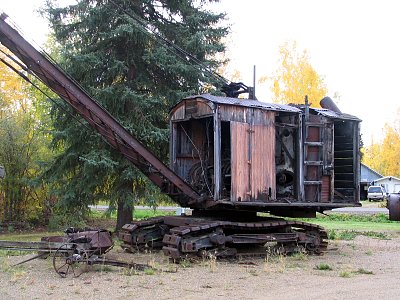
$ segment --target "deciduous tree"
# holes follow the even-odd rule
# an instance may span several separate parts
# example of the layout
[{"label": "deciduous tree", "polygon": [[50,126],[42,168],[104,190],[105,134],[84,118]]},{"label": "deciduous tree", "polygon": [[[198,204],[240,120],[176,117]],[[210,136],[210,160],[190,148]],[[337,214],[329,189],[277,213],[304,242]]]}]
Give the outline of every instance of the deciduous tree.
[{"label": "deciduous tree", "polygon": [[304,103],[305,96],[308,95],[309,100],[314,107],[319,107],[319,101],[327,95],[327,88],[323,79],[311,65],[309,55],[306,49],[299,53],[296,42],[287,42],[280,47],[279,52],[280,53],[279,66],[274,75],[270,78],[265,77],[264,80],[270,79],[272,82],[271,90],[273,94],[273,101],[281,104],[295,103],[299,104]]},{"label": "deciduous tree", "polygon": [[383,137],[382,141],[376,142],[365,148],[365,154],[363,158],[363,162],[370,167],[376,170],[380,173],[386,176],[393,176],[400,177],[400,113],[400,109],[398,109],[397,114],[397,118],[392,124],[386,123],[383,130]]},{"label": "deciduous tree", "polygon": [[[46,124],[45,119],[46,113],[40,103],[43,99],[35,94],[35,90],[13,71],[4,64],[0,62],[0,164],[5,167],[7,174],[6,178],[0,181],[0,220],[8,222],[17,222],[37,220],[42,219],[48,192],[47,187],[37,179],[43,170],[43,166],[52,158],[48,147],[50,139],[48,134],[42,130]],[[2,48],[2,59],[6,58],[3,53],[7,53],[6,49]]]}]

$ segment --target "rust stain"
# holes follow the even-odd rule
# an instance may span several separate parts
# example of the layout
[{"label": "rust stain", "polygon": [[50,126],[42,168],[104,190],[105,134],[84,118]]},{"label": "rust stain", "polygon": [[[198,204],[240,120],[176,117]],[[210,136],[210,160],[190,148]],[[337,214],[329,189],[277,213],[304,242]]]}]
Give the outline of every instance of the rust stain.
[{"label": "rust stain", "polygon": [[231,122],[231,137],[232,165],[231,169],[232,175],[232,189],[231,198],[234,201],[249,201],[249,171],[248,157],[249,149],[248,135],[248,131],[250,127],[248,123]]}]

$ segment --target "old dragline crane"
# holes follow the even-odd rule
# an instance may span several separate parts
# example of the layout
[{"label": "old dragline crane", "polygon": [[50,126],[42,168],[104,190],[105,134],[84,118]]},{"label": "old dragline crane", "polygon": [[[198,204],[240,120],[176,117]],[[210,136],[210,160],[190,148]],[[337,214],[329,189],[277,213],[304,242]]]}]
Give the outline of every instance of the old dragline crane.
[{"label": "old dragline crane", "polygon": [[359,205],[359,119],[339,111],[327,97],[321,103],[322,109],[310,108],[307,102],[303,105],[282,105],[265,103],[256,100],[214,96],[209,94],[197,95],[185,98],[172,108],[170,115],[170,167],[165,165],[147,149],[70,77],[44,55],[39,52],[8,24],[3,16],[0,21],[0,42],[6,47],[35,75],[69,104],[117,151],[123,155],[178,204],[193,209],[192,216],[169,216],[140,221],[125,225],[120,233],[124,248],[134,251],[149,247],[161,247],[166,255],[176,259],[191,254],[212,254],[218,256],[234,256],[244,245],[258,247],[273,243],[289,253],[301,247],[312,253],[321,254],[327,246],[327,235],[323,228],[309,223],[273,217],[261,217],[256,213],[263,212],[285,217],[312,217],[318,212],[340,207]]}]

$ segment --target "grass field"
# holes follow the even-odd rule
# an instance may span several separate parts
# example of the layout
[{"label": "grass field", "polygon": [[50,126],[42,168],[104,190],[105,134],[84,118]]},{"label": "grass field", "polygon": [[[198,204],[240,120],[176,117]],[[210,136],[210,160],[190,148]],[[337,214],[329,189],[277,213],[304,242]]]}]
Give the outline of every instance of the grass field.
[{"label": "grass field", "polygon": [[373,222],[351,221],[352,220],[344,221],[331,220],[317,219],[310,219],[306,222],[317,224],[327,229],[346,230],[359,230],[382,231],[398,231],[400,234],[400,223],[385,222],[377,223]]},{"label": "grass field", "polygon": [[326,229],[345,230],[357,230],[380,231],[398,231],[400,234],[400,222],[392,221],[389,220],[387,215],[383,214],[366,215],[362,215],[340,214],[335,213],[327,216],[323,215],[319,215],[317,218],[305,219],[301,219],[301,220],[312,223],[317,224],[326,228]]},{"label": "grass field", "polygon": [[[154,210],[152,209],[139,209],[141,210],[136,209],[133,213],[133,219],[141,220],[142,219],[160,216],[170,215],[174,215],[175,211]],[[93,210],[92,209],[90,217],[95,218],[103,218],[116,219],[117,217],[117,213],[115,212],[110,213]]]}]

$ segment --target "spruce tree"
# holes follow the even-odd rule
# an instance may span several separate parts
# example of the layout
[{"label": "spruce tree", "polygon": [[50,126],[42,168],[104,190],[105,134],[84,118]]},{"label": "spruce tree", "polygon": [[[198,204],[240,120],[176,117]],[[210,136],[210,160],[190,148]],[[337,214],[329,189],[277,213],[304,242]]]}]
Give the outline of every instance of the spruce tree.
[{"label": "spruce tree", "polygon": [[[205,92],[220,85],[216,79],[184,57],[175,54],[176,50],[170,47],[163,46],[163,39],[169,41],[193,56],[209,69],[214,70],[222,64],[216,57],[225,50],[221,39],[228,33],[228,28],[219,24],[226,15],[206,10],[206,3],[212,1],[172,0],[79,0],[76,4],[64,7],[57,7],[53,1],[49,1],[44,11],[49,21],[55,39],[59,45],[62,67],[92,95],[126,128],[161,159],[168,161],[168,111],[177,101],[190,94],[197,94]],[[125,159],[110,148],[98,134],[81,122],[76,122],[70,114],[77,115],[61,101],[58,106],[54,106],[53,114],[55,125],[53,144],[63,150],[48,173],[53,180],[59,182],[60,205],[81,213],[86,210],[88,204],[93,204],[101,200],[109,200],[111,206],[118,208],[117,229],[132,219],[132,205],[139,199],[155,192],[155,188]]]}]

